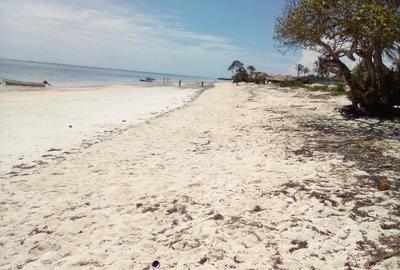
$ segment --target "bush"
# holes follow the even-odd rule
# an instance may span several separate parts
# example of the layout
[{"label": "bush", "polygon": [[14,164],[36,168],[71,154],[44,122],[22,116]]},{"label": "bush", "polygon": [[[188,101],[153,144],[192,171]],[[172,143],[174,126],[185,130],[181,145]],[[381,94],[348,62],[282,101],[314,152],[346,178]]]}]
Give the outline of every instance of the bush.
[{"label": "bush", "polygon": [[249,77],[246,71],[244,70],[240,70],[242,71],[238,71],[233,77],[233,83],[246,82],[248,82],[249,78]]},{"label": "bush", "polygon": [[280,83],[280,87],[284,87],[297,88],[301,88],[305,87],[305,85],[302,81],[295,79],[297,80],[286,80]]},{"label": "bush", "polygon": [[375,114],[383,113],[386,111],[391,111],[394,106],[400,105],[400,72],[396,71],[382,72],[375,68],[373,73],[367,71],[365,64],[362,60],[352,72],[352,85],[350,93],[348,95],[349,99],[355,104],[357,104],[366,111]]},{"label": "bush", "polygon": [[339,92],[343,92],[344,94],[345,90],[345,85],[343,83],[339,83],[337,86],[336,91]]},{"label": "bush", "polygon": [[343,83],[340,83],[335,86],[333,88],[331,84],[330,86],[324,85],[313,85],[305,87],[309,90],[314,91],[320,91],[329,92],[329,94],[333,96],[337,96],[346,94],[345,87]]},{"label": "bush", "polygon": [[347,94],[346,93],[345,87],[343,83],[341,83],[337,85],[337,87],[331,90],[331,95],[336,96]]}]

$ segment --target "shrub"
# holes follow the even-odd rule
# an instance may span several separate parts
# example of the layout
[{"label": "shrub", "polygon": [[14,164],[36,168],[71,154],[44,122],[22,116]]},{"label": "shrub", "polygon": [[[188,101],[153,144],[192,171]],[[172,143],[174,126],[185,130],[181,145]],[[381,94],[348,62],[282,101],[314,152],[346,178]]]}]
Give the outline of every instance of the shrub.
[{"label": "shrub", "polygon": [[333,87],[331,86],[321,85],[307,86],[306,88],[311,91],[320,91],[329,92],[329,94],[333,96],[337,96],[346,94],[345,87],[343,83],[339,83],[339,84]]},{"label": "shrub", "polygon": [[305,87],[305,85],[302,81],[295,79],[297,80],[286,80],[280,83],[280,87],[284,87],[297,88],[301,88]]}]

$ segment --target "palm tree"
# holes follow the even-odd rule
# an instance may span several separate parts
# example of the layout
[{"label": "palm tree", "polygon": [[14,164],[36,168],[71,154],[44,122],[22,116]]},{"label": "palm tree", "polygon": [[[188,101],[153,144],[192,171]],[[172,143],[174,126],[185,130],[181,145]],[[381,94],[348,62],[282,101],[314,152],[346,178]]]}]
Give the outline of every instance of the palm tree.
[{"label": "palm tree", "polygon": [[296,67],[297,73],[297,77],[299,77],[300,72],[303,72],[304,70],[304,66],[301,64],[297,64]]}]

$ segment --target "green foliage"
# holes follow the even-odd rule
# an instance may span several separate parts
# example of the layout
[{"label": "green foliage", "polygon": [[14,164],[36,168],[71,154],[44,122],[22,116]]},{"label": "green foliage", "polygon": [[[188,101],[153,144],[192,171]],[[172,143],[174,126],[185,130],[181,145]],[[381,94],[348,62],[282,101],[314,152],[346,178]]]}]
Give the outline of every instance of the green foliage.
[{"label": "green foliage", "polygon": [[384,47],[391,46],[394,40],[399,41],[400,21],[394,8],[391,8],[381,4],[376,1],[364,1],[367,3],[361,3],[361,1],[355,1],[360,2],[357,6],[358,8],[354,13],[355,21],[347,20],[345,25],[349,29],[349,33],[353,34],[356,39],[364,46],[370,46],[372,42],[379,44]]},{"label": "green foliage", "polygon": [[305,88],[311,91],[321,91],[326,92],[333,96],[336,96],[345,95],[346,93],[344,84],[341,83],[333,87],[333,85],[327,86],[329,85],[311,86],[306,86]]},{"label": "green foliage", "polygon": [[234,76],[233,77],[233,82],[235,83],[244,82],[248,82],[249,78],[249,76],[245,70],[244,69],[242,70],[238,70]]},{"label": "green foliage", "polygon": [[[277,19],[274,38],[286,49],[309,49],[321,53],[325,68],[343,76],[350,88],[350,92],[348,96],[354,107],[360,107],[369,111],[384,107],[392,107],[400,104],[400,98],[399,73],[386,66],[383,60],[383,55],[387,55],[393,62],[398,63],[400,56],[400,16],[396,11],[400,6],[400,1],[396,0],[339,0],[335,1],[317,0],[288,0],[281,16]],[[344,56],[355,62],[356,57],[361,58],[363,62],[354,72],[342,61]]]},{"label": "green foliage", "polygon": [[245,69],[250,73],[250,74],[256,71],[256,68],[254,66],[250,65]]},{"label": "green foliage", "polygon": [[345,85],[342,83],[341,83],[337,85],[336,92],[341,93],[343,93],[344,95],[345,91]]},{"label": "green foliage", "polygon": [[310,74],[310,69],[307,67],[306,66],[303,70],[303,73],[305,77],[309,72]]},{"label": "green foliage", "polygon": [[365,108],[371,111],[375,110],[375,108],[382,108],[383,105],[392,106],[400,104],[400,72],[396,71],[385,73],[380,72],[378,69],[374,69],[373,74],[370,74],[367,69],[365,62],[361,61],[352,72],[353,84],[357,85],[349,94],[349,98],[352,100],[357,100],[359,104],[364,104]]},{"label": "green foliage", "polygon": [[396,13],[395,9],[387,3],[391,1],[365,0],[340,0],[336,1],[316,0],[288,0],[282,15],[277,21],[275,27],[275,39],[281,43],[285,48],[298,48],[315,49],[325,53],[325,48],[316,48],[324,43],[330,45],[331,41],[335,41],[338,49],[346,49],[348,43],[354,39],[363,45],[369,46],[373,42],[378,42],[384,46],[392,44],[395,41],[399,41],[400,20]]},{"label": "green foliage", "polygon": [[338,84],[337,87],[333,88],[328,87],[327,85],[315,86],[306,85],[305,83],[300,80],[296,79],[297,80],[287,80],[283,82],[280,83],[280,87],[299,88],[305,88],[311,91],[319,91],[328,92],[330,95],[335,96],[343,95],[347,92],[345,92],[345,88],[343,84]]},{"label": "green foliage", "polygon": [[265,73],[261,72],[252,72],[249,78],[249,82],[252,82],[256,84],[265,84],[267,76]]},{"label": "green foliage", "polygon": [[328,86],[324,85],[322,86],[307,86],[306,88],[311,91],[329,91],[329,90]]},{"label": "green foliage", "polygon": [[318,61],[317,59],[314,63],[314,67],[313,70],[317,75],[318,76],[324,80],[325,78],[329,78],[329,66],[324,63],[324,59],[322,57],[318,57]]},{"label": "green foliage", "polygon": [[238,60],[236,60],[232,62],[232,64],[227,68],[234,73],[233,77],[232,75],[233,83],[246,82],[251,82],[257,84],[265,84],[266,78],[266,74],[261,72],[256,72],[256,68],[254,66],[250,65],[245,69],[243,63]]},{"label": "green foliage", "polygon": [[236,73],[241,72],[245,70],[244,68],[244,64],[238,60],[234,60],[230,66],[229,65],[228,70],[234,73]]},{"label": "green foliage", "polygon": [[295,80],[286,80],[280,83],[280,87],[299,88],[301,88],[305,87],[305,85],[301,80],[297,80],[297,79]]},{"label": "green foliage", "polygon": [[340,84],[335,87],[337,88],[329,89],[328,88],[328,92],[331,94],[329,95],[335,96],[346,95],[345,86],[342,84]]}]

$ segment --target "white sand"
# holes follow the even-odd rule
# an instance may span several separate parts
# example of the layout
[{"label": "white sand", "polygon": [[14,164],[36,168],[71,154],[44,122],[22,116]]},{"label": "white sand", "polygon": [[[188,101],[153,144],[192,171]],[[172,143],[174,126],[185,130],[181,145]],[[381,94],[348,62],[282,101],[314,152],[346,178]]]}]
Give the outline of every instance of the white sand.
[{"label": "white sand", "polygon": [[[105,132],[141,122],[164,112],[180,106],[191,99],[197,89],[180,89],[176,87],[154,87],[114,86],[112,87],[95,87],[29,91],[0,91],[0,173],[9,172],[12,166],[19,164],[31,165],[33,161],[42,159],[42,155],[49,155],[79,147],[83,139],[91,139],[96,135],[101,135]],[[53,148],[61,151],[45,152]]]},{"label": "white sand", "polygon": [[[346,102],[343,97],[325,99],[322,95],[252,86],[234,86],[230,84],[221,84],[205,92],[190,105],[127,130],[95,145],[45,166],[20,171],[18,175],[1,179],[0,200],[0,269],[151,269],[150,265],[153,260],[159,260],[163,269],[361,269],[372,256],[367,242],[379,243],[381,237],[399,234],[399,229],[382,230],[381,224],[389,219],[400,221],[398,216],[389,213],[399,204],[396,191],[380,192],[368,182],[360,187],[358,175],[367,175],[352,162],[346,162],[339,154],[315,151],[310,155],[298,155],[293,152],[309,145],[307,140],[318,133],[314,131],[304,131],[299,125],[300,121],[323,116],[337,117],[334,107]],[[398,259],[393,257],[375,265],[373,269],[398,269]],[[353,216],[355,204],[364,200],[374,201],[357,209],[369,212],[367,217]],[[392,251],[388,247],[377,244],[385,251]]]}]

